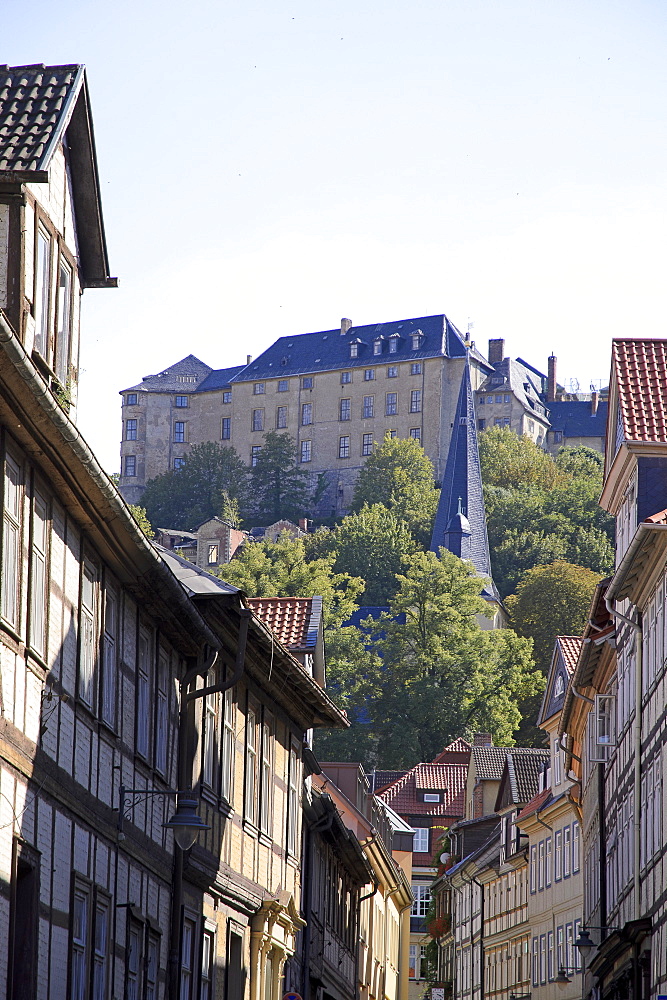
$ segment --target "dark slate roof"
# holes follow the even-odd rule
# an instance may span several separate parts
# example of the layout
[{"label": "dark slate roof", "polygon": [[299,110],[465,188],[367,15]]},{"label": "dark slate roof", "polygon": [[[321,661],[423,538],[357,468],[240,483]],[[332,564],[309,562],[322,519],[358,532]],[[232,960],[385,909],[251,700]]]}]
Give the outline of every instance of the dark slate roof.
[{"label": "dark slate roof", "polygon": [[371,788],[374,793],[386,787],[404,776],[407,772],[403,770],[373,770],[375,771],[365,773],[371,784]]},{"label": "dark slate roof", "polygon": [[389,606],[369,606],[367,607],[361,607],[357,608],[345,623],[346,627],[352,625],[359,628],[362,621],[369,617],[376,621],[379,620],[382,613],[389,613]]},{"label": "dark slate roof", "polygon": [[[545,406],[540,397],[542,390],[542,376],[537,374],[534,369],[519,360],[505,359],[494,366],[494,372],[480,385],[478,392],[482,393],[503,392],[511,391],[526,409],[534,411],[538,416],[548,423],[547,412]],[[502,378],[502,382],[497,380]]]},{"label": "dark slate roof", "polygon": [[598,402],[597,413],[591,414],[591,401],[573,401],[557,400],[548,403],[552,431],[562,431],[566,438],[579,437],[586,437],[605,438],[608,408],[608,401]]},{"label": "dark slate roof", "polygon": [[[522,748],[522,752],[516,752],[517,748],[507,752],[505,767],[496,805],[497,810],[501,803],[525,804],[531,800],[538,790],[540,776],[543,772],[550,759],[550,751],[546,750],[527,748]],[[506,795],[509,787],[510,796]]]},{"label": "dark slate roof", "polygon": [[85,69],[84,65],[72,64],[49,66],[33,64],[13,67],[0,65],[0,180],[43,183],[48,181],[48,171],[54,154],[65,134],[67,138],[83,287],[115,286],[118,280],[110,277],[101,206],[100,189]]},{"label": "dark slate roof", "polygon": [[176,363],[166,368],[157,374],[145,376],[139,384],[129,387],[120,392],[136,391],[161,392],[171,392],[180,391],[184,393],[193,392],[206,380],[213,370],[207,365],[191,354]]},{"label": "dark slate roof", "polygon": [[[430,547],[436,554],[441,546],[447,548],[460,558],[470,560],[479,575],[491,578],[491,565],[487,532],[477,434],[474,399],[468,359],[464,368],[449,449]],[[493,583],[482,592],[484,597],[498,599]]]},{"label": "dark slate roof", "polygon": [[540,753],[544,752],[532,748],[516,747],[482,747],[473,745],[471,753],[475,766],[477,780],[500,780],[502,776],[508,754],[518,755]]},{"label": "dark slate roof", "polygon": [[203,392],[222,389],[229,388],[231,380],[237,375],[245,369],[245,365],[235,366],[235,367],[213,370],[203,382],[198,385],[196,392]]},{"label": "dark slate roof", "polygon": [[[247,366],[234,381],[250,381],[342,369],[367,368],[377,364],[412,361],[433,357],[464,357],[466,353],[463,336],[445,314],[349,328],[345,334],[341,334],[340,328],[280,338],[262,354]],[[417,350],[411,350],[411,335],[418,331],[423,334],[422,346]],[[389,354],[388,340],[394,333],[400,337],[398,349],[395,354]],[[383,338],[383,353],[378,356],[373,355],[373,341],[379,337]],[[350,343],[359,340],[359,357],[350,358]],[[474,350],[474,358],[489,371],[488,362]]]},{"label": "dark slate roof", "polygon": [[[564,704],[569,682],[577,663],[583,643],[583,639],[579,637],[567,636],[556,636],[551,666],[546,685],[538,718],[538,725],[561,710]],[[559,687],[561,692],[556,693]]]}]

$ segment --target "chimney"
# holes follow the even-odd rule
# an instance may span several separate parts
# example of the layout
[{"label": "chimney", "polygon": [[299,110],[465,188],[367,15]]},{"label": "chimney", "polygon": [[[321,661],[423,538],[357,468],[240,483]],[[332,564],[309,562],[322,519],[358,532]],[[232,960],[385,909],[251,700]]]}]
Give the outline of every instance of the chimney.
[{"label": "chimney", "polygon": [[547,397],[547,402],[552,402],[556,400],[557,387],[556,368],[557,358],[552,354],[548,359],[548,374]]},{"label": "chimney", "polygon": [[597,390],[593,390],[591,398],[591,414],[596,415],[598,408],[598,403],[599,399]]},{"label": "chimney", "polygon": [[248,354],[246,364],[249,365],[252,361],[252,355]]},{"label": "chimney", "polygon": [[353,324],[351,319],[345,317],[341,319],[341,335],[345,335],[351,328]]},{"label": "chimney", "polygon": [[493,747],[493,739],[491,734],[487,733],[474,733],[473,744],[474,746],[485,747]]},{"label": "chimney", "polygon": [[488,342],[488,360],[491,365],[495,365],[501,363],[504,357],[504,339],[490,339]]},{"label": "chimney", "polygon": [[307,533],[308,531],[309,522],[307,518],[300,518],[298,526],[302,531]]}]

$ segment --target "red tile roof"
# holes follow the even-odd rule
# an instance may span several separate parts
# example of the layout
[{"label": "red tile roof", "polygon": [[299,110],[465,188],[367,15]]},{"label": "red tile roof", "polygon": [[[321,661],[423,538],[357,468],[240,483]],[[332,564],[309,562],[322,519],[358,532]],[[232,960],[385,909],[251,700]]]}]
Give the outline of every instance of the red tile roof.
[{"label": "red tile roof", "polygon": [[542,791],[537,793],[533,797],[518,814],[516,821],[519,822],[538,811],[545,805],[551,796],[551,789],[548,787]]},{"label": "red tile roof", "polygon": [[436,764],[443,763],[460,763],[469,760],[472,745],[462,738],[458,738],[443,749],[434,759],[432,763]]},{"label": "red tile roof", "polygon": [[615,372],[618,389],[619,406],[625,439],[632,441],[646,441],[667,442],[667,340],[643,340],[619,339],[612,342],[612,365]]},{"label": "red tile roof", "polygon": [[[419,764],[377,794],[401,816],[415,815],[463,817],[465,810],[465,790],[468,768],[467,764]],[[443,792],[443,801],[439,803],[431,803],[418,800],[417,789]]]},{"label": "red tile roof", "polygon": [[583,642],[582,638],[573,636],[557,636],[556,641],[560,648],[566,668],[569,674],[572,674],[576,665],[581,649]]},{"label": "red tile roof", "polygon": [[274,633],[280,642],[289,649],[309,650],[315,648],[321,614],[321,598],[275,597],[277,598],[248,598],[248,604],[251,609]]},{"label": "red tile roof", "polygon": [[657,524],[663,524],[667,523],[667,508],[655,514],[645,518],[644,523]]}]

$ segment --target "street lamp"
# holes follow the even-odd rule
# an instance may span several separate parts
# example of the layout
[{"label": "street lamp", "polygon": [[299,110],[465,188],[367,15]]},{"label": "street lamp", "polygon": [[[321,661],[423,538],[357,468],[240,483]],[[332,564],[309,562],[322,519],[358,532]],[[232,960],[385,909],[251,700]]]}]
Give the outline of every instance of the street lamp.
[{"label": "street lamp", "polygon": [[[130,818],[130,813],[143,799],[153,795],[162,796],[177,796],[176,811],[169,821],[162,826],[173,831],[176,843],[182,852],[188,850],[194,843],[199,832],[209,830],[210,826],[203,821],[196,811],[198,802],[192,791],[181,791],[127,788],[121,784],[120,791],[118,826],[118,834],[121,841],[125,836],[123,829],[124,820]],[[133,799],[127,803],[126,798],[131,795]]]},{"label": "street lamp", "polygon": [[605,925],[582,925],[578,936],[574,944],[580,951],[584,960],[588,957],[593,949],[597,947],[591,938],[588,932],[588,928],[603,930],[619,930],[619,928]]},{"label": "street lamp", "polygon": [[569,985],[572,981],[568,973],[579,973],[581,970],[574,968],[565,967],[561,966],[555,979],[555,983],[562,989]]}]

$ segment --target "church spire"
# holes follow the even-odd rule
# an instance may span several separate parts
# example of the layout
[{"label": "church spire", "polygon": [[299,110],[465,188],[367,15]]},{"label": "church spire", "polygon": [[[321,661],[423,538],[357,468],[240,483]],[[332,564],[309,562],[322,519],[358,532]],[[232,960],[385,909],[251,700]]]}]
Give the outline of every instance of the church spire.
[{"label": "church spire", "polygon": [[[430,548],[436,554],[441,546],[463,559],[470,560],[479,575],[491,578],[491,566],[483,495],[473,391],[471,380],[469,357],[466,351],[466,360],[453,425],[448,455]],[[495,587],[492,583],[483,596],[496,598]]]}]

